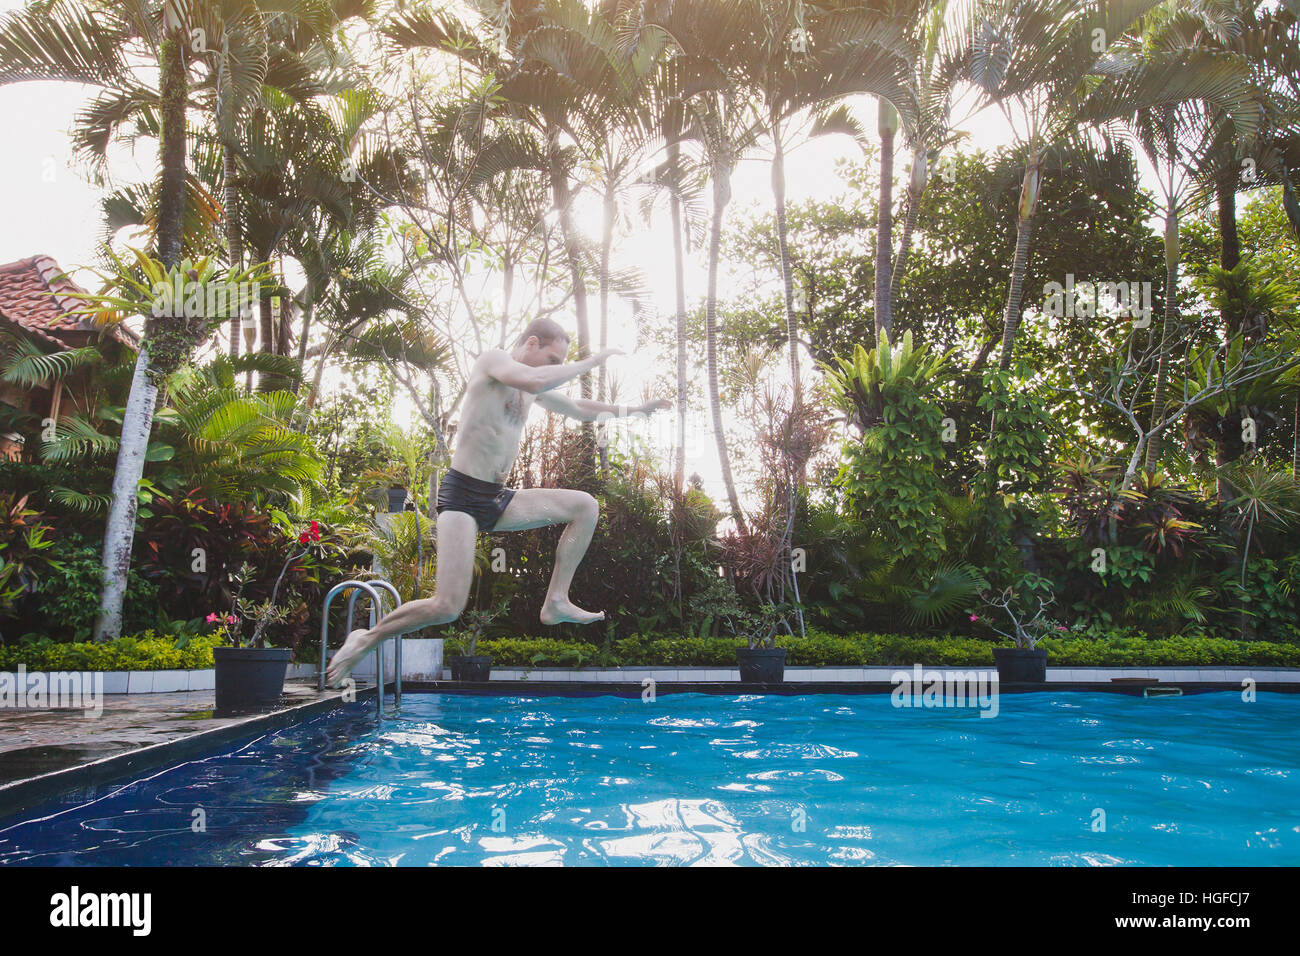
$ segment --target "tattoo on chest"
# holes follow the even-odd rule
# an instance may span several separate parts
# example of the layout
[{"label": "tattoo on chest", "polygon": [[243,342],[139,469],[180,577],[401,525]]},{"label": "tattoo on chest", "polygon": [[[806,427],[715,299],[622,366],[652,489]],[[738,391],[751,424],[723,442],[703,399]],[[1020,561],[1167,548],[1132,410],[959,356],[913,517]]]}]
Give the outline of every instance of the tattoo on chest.
[{"label": "tattoo on chest", "polygon": [[526,406],[522,391],[514,390],[510,398],[507,399],[505,406],[505,413],[507,418],[515,424],[520,424],[524,421],[526,414]]}]

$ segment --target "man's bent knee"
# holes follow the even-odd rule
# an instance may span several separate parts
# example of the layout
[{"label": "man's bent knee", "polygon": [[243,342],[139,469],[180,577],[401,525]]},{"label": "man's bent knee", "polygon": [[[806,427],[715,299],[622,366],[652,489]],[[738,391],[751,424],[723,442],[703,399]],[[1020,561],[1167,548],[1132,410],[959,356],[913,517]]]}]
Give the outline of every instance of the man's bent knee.
[{"label": "man's bent knee", "polygon": [[428,625],[436,625],[450,623],[458,619],[467,604],[467,599],[458,602],[436,595],[428,601],[427,611]]},{"label": "man's bent knee", "polygon": [[594,523],[599,519],[599,503],[595,497],[585,492],[579,492],[573,508],[573,521],[586,521]]}]

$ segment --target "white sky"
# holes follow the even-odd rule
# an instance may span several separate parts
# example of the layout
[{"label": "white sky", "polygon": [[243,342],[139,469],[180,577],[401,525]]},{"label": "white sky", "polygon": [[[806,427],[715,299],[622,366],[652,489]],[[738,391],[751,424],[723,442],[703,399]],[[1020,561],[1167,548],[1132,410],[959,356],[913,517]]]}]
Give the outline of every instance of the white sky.
[{"label": "white sky", "polygon": [[[0,87],[0,117],[4,141],[0,153],[0,263],[42,253],[50,255],[71,272],[92,261],[102,228],[98,204],[100,193],[73,164],[67,132],[78,109],[88,100],[91,90],[70,84],[28,83]],[[831,198],[843,187],[833,171],[837,158],[854,156],[859,149],[845,137],[832,135],[796,146],[787,157],[788,202]],[[620,238],[615,255],[622,261],[636,265],[649,275],[660,315],[667,321],[674,311],[671,242],[665,215],[660,215],[653,228]],[[729,218],[756,207],[771,209],[769,169],[765,153],[757,152],[736,169]],[[706,490],[718,500],[725,498],[705,409],[692,410],[692,440],[688,442],[687,472],[698,471],[704,479]],[[641,355],[612,360],[611,371],[621,382],[621,399],[630,400],[640,396],[642,383],[659,374],[670,374],[676,363],[672,355]],[[962,149],[993,149],[1009,140],[1007,124],[995,110],[988,110],[963,125],[971,135]],[[632,353],[636,345],[630,304],[611,298],[611,345]],[[138,181],[154,174],[156,156],[116,157],[112,169],[119,182]],[[687,261],[687,306],[703,299],[706,280],[705,249],[696,247]],[[598,237],[601,214],[597,198],[592,195],[575,210],[580,229]],[[874,99],[861,97],[851,103],[867,131],[874,131],[876,111]],[[669,445],[675,414],[661,415],[652,443]],[[908,156],[901,146],[895,159],[896,191],[905,188]],[[23,5],[19,0],[0,0],[0,13]],[[723,274],[720,284],[723,300],[735,285]],[[598,298],[592,297],[592,334],[597,332]],[[743,447],[732,451],[741,460]],[[82,284],[94,284],[87,275]]]}]

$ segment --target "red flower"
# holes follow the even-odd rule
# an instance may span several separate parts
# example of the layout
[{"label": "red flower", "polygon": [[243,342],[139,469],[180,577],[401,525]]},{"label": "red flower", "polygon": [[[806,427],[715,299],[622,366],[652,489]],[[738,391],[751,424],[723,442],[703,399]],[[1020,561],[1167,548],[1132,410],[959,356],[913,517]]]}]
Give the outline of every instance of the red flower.
[{"label": "red flower", "polygon": [[300,544],[307,544],[310,539],[310,536],[308,532],[303,532],[298,539]]}]

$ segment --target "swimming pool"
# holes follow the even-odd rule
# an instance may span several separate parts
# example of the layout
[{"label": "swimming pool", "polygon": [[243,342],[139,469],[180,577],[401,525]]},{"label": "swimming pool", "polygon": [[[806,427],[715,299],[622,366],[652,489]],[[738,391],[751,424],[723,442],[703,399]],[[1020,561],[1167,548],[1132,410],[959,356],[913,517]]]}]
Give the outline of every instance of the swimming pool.
[{"label": "swimming pool", "polygon": [[1152,699],[1102,692],[1002,694],[997,718],[984,720],[975,709],[898,709],[887,694],[727,697],[698,694],[663,695],[653,702],[610,696],[537,698],[409,693],[398,714],[378,723],[371,708],[359,703],[219,754],[166,770],[82,805],[46,806],[27,822],[0,824],[0,865],[414,865],[947,864],[1002,865],[1294,865],[1300,862],[1300,695],[1263,693],[1250,704],[1229,692]]}]

